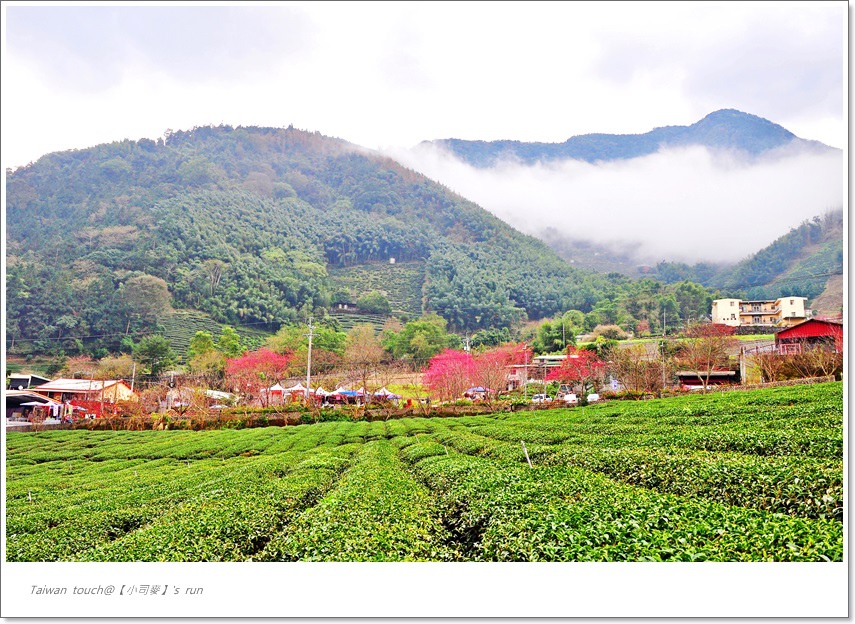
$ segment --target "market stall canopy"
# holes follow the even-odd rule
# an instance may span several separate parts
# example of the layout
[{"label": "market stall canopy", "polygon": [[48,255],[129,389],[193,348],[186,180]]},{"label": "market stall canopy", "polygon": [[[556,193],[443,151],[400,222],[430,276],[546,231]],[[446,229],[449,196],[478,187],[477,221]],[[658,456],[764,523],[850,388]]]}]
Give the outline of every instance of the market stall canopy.
[{"label": "market stall canopy", "polygon": [[[298,383],[291,387],[283,389],[287,392],[292,393],[306,393],[306,387],[302,385],[299,381]],[[316,392],[310,389],[309,389],[310,394]]]},{"label": "market stall canopy", "polygon": [[349,390],[339,387],[331,394],[347,397],[363,397],[365,392],[359,391]]},{"label": "market stall canopy", "polygon": [[402,396],[390,392],[385,386],[379,390],[375,392],[373,396],[376,397],[386,399],[400,399]]}]

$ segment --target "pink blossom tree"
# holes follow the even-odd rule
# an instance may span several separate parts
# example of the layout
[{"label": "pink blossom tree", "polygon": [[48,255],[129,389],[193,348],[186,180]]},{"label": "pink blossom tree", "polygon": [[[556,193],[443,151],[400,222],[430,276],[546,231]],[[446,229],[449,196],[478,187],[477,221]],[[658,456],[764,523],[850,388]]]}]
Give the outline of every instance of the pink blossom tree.
[{"label": "pink blossom tree", "polygon": [[423,374],[422,379],[425,386],[441,398],[450,399],[459,398],[463,392],[473,385],[476,368],[472,356],[468,353],[461,351],[447,349],[432,358]]},{"label": "pink blossom tree", "polygon": [[486,394],[487,402],[491,401],[495,393],[506,386],[511,365],[518,364],[524,362],[524,344],[506,344],[475,355],[473,359],[474,368],[473,373],[474,385],[479,385],[490,391]]},{"label": "pink blossom tree", "polygon": [[596,387],[597,383],[602,381],[606,368],[606,362],[601,359],[593,352],[570,346],[567,350],[567,357],[560,366],[552,370],[546,377],[546,381],[556,381],[581,385],[583,394],[589,387]]},{"label": "pink blossom tree", "polygon": [[292,353],[279,354],[265,348],[246,353],[240,357],[226,360],[225,367],[225,379],[229,387],[249,397],[260,399],[262,406],[267,406],[269,398],[266,389],[277,382],[280,378],[286,375],[289,366],[293,357]]}]

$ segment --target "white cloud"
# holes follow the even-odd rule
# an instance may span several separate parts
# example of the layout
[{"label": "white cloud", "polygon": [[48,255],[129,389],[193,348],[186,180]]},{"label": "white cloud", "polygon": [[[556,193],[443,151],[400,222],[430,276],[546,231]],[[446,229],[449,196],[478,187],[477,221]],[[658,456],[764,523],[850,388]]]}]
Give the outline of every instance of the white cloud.
[{"label": "white cloud", "polygon": [[29,59],[35,70],[63,91],[97,93],[116,87],[136,67],[156,68],[177,79],[194,83],[239,79],[262,69],[270,60],[296,56],[309,46],[313,28],[303,13],[290,7],[171,6],[153,7],[127,5],[83,6],[35,6],[10,6],[7,11],[7,45],[13,52]]},{"label": "white cloud", "polygon": [[841,153],[822,154],[778,152],[753,161],[734,153],[713,152],[701,147],[665,150],[642,158],[593,164],[572,160],[527,166],[506,161],[491,169],[475,169],[434,146],[420,146],[412,151],[394,150],[392,156],[473,201],[521,231],[537,236],[550,227],[572,238],[624,249],[635,248],[639,260],[728,261],[737,261],[757,251],[804,220],[842,206],[843,166]]},{"label": "white cloud", "polygon": [[493,170],[476,170],[439,153],[407,150],[424,140],[448,138],[558,142],[585,133],[642,133],[663,125],[690,125],[719,108],[734,108],[769,119],[802,137],[844,148],[848,134],[845,44],[848,6],[837,3],[565,3],[543,2],[471,3],[328,3],[261,6],[108,7],[3,6],[5,46],[2,62],[2,158],[4,167],[21,166],[47,153],[122,139],[157,138],[168,128],[179,130],[207,124],[295,126],[372,148],[380,148],[486,208],[520,230],[537,236],[547,227],[602,244],[633,248],[648,260],[738,260],[764,246],[804,219],[841,206],[845,181],[841,156],[781,155],[751,163],[700,149],[668,150],[642,159],[594,165],[573,161],[525,168],[507,163]]},{"label": "white cloud", "polygon": [[837,3],[572,3],[538,2],[476,3],[351,3],[329,2],[217,7],[144,5],[125,9],[110,7],[3,6],[7,45],[2,62],[3,165],[19,166],[51,150],[82,148],[106,141],[160,136],[167,127],[176,130],[211,123],[300,127],[369,147],[411,147],[424,140],[450,138],[560,142],[582,133],[642,133],[663,125],[690,125],[718,108],[735,108],[770,119],[803,137],[842,147],[846,136],[844,63],[846,8]]}]

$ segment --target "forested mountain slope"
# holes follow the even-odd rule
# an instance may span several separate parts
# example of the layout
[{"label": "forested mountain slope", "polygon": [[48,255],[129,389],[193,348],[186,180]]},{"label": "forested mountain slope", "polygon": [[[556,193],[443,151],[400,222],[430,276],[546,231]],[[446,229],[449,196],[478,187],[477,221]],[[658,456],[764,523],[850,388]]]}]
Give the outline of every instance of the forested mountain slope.
[{"label": "forested mountain slope", "polygon": [[572,269],[542,242],[519,233],[473,203],[388,159],[338,139],[294,129],[219,126],[167,133],[164,140],[124,141],[49,155],[7,174],[7,338],[28,341],[42,352],[97,346],[113,349],[123,334],[149,330],[168,307],[207,311],[216,321],[259,325],[271,329],[313,313],[322,316],[335,300],[336,288],[328,269],[395,260],[423,262],[422,308],[445,316],[454,330],[507,326],[522,317],[538,318],[573,308],[588,311],[597,300],[602,278]]},{"label": "forested mountain slope", "polygon": [[795,294],[813,299],[823,293],[830,278],[843,275],[843,211],[836,211],[803,223],[761,250],[734,266],[718,274],[710,281],[710,285],[730,290],[742,290],[749,299],[774,298]]},{"label": "forested mountain slope", "polygon": [[834,295],[825,292],[830,288],[835,289],[843,274],[843,242],[844,232],[842,211],[838,209],[804,222],[762,249],[732,266],[717,266],[703,263],[692,266],[681,263],[662,262],[655,267],[654,277],[666,283],[688,280],[748,299],[774,299],[784,296],[804,296],[811,300],[820,299],[823,303],[817,309],[824,314],[837,314],[842,306],[842,291]]},{"label": "forested mountain slope", "polygon": [[425,142],[448,150],[464,162],[476,167],[492,167],[500,160],[508,158],[527,164],[545,161],[573,159],[591,162],[636,158],[657,152],[660,148],[698,145],[714,148],[738,149],[751,155],[757,155],[765,151],[790,145],[805,149],[828,150],[835,149],[818,142],[801,139],[781,126],[760,117],[732,109],[724,109],[711,113],[691,126],[669,126],[657,128],[647,133],[619,135],[599,133],[575,136],[562,143],[523,142],[510,140],[484,141],[445,139]]}]

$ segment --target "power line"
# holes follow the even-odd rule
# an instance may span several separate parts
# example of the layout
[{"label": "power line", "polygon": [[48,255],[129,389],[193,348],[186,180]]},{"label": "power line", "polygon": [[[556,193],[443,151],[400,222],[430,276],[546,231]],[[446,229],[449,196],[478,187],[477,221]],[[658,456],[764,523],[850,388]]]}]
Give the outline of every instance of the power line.
[{"label": "power line", "polygon": [[734,289],[755,287],[762,286],[767,286],[787,282],[796,282],[809,281],[814,279],[825,278],[838,275],[842,276],[844,272],[840,271],[814,274],[810,274],[802,276],[795,276],[779,278],[773,278],[769,281],[753,283],[738,283],[735,285],[728,285],[727,288]]}]

